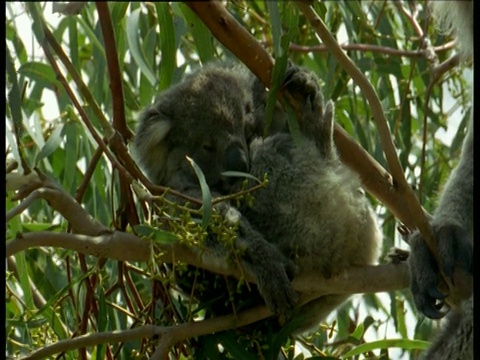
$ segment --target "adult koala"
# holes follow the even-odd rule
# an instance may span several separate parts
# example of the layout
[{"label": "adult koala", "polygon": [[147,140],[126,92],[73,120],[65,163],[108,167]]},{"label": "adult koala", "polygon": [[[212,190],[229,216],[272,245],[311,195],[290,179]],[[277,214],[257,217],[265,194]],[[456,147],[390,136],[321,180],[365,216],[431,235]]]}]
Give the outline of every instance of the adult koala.
[{"label": "adult koala", "polygon": [[[464,140],[460,161],[446,183],[431,222],[444,275],[452,279],[455,268],[463,272],[465,279],[473,278],[473,178],[474,172],[473,149],[473,109],[472,109],[467,134]],[[438,286],[442,280],[438,266],[425,244],[420,234],[416,232],[409,237],[411,252],[409,258],[411,277],[411,289],[417,308],[427,316],[438,320],[446,314],[442,310],[447,294],[439,290]],[[473,290],[469,299],[459,303],[448,303],[451,308],[447,318],[447,323],[425,355],[425,359],[473,359]],[[433,12],[437,19],[448,30],[455,30],[462,55],[473,57],[473,1],[432,1]]]}]

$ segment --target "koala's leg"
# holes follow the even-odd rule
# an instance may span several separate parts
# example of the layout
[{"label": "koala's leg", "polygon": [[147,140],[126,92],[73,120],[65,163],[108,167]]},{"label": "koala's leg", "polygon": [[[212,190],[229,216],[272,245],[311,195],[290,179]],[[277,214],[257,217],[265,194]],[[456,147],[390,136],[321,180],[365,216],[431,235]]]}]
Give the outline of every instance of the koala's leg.
[{"label": "koala's leg", "polygon": [[282,254],[280,250],[274,245],[265,240],[263,236],[251,226],[247,219],[235,208],[226,203],[222,203],[216,206],[229,222],[238,224],[238,233],[235,245],[241,254],[242,265],[255,277],[258,289],[268,307],[274,314],[278,315],[281,323],[290,318],[293,312],[297,299],[297,295],[290,281],[296,271],[296,267],[292,261]]},{"label": "koala's leg", "polygon": [[[469,131],[464,142],[460,161],[447,182],[432,220],[432,226],[438,250],[438,254],[442,262],[442,272],[454,282],[453,275],[456,268],[462,270],[466,276],[473,276],[473,174],[474,170],[473,155],[473,115],[469,125]],[[430,253],[418,231],[416,231],[408,238],[411,248],[411,253],[408,260],[411,274],[411,289],[417,308],[430,318],[442,318],[445,313],[441,311],[444,298],[449,294],[445,294],[438,289],[441,280],[438,265]]]}]

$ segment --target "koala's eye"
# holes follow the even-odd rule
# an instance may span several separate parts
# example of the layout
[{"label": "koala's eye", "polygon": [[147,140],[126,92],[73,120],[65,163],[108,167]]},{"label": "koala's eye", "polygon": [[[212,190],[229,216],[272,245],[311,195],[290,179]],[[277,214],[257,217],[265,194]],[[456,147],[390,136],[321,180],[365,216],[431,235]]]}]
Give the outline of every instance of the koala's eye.
[{"label": "koala's eye", "polygon": [[214,153],[215,151],[215,147],[212,143],[208,142],[204,143],[203,142],[202,149],[205,151],[209,153]]},{"label": "koala's eye", "polygon": [[249,101],[246,105],[245,103],[245,114],[249,114],[252,113],[252,105]]}]

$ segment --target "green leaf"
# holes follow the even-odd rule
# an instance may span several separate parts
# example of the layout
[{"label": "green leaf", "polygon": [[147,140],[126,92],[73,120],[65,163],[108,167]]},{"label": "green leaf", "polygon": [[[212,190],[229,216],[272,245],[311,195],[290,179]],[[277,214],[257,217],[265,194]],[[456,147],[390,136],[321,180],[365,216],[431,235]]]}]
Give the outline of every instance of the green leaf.
[{"label": "green leaf", "polygon": [[170,232],[156,228],[146,225],[137,225],[133,227],[136,234],[143,237],[147,237],[158,243],[163,244],[170,244],[178,242],[178,237],[174,234]]},{"label": "green leaf", "polygon": [[178,3],[186,22],[190,28],[190,32],[193,37],[200,60],[203,65],[213,60],[215,52],[213,45],[212,36],[209,30],[190,8],[186,5],[182,3]]},{"label": "green leaf", "polygon": [[19,278],[23,295],[21,300],[25,303],[27,310],[31,311],[35,309],[35,306],[33,300],[33,296],[31,286],[30,286],[28,270],[29,267],[25,257],[25,252],[22,252],[15,254],[15,259],[17,267],[19,270]]},{"label": "green leaf", "polygon": [[[20,37],[19,35],[18,37],[17,29],[13,27],[12,23],[7,23],[6,26],[6,39],[12,42],[15,52],[15,58],[19,60],[20,63],[24,63],[26,62],[28,57],[27,54],[25,47]],[[9,50],[7,46],[6,49],[7,53],[9,53]]]},{"label": "green leaf", "polygon": [[288,60],[285,56],[277,59],[274,66],[272,75],[272,79],[270,89],[267,100],[265,112],[265,123],[264,136],[267,136],[273,119],[274,110],[277,103],[277,96],[285,78]]},{"label": "green leaf", "polygon": [[401,338],[397,339],[387,339],[369,342],[358,346],[351,350],[343,354],[343,358],[351,357],[363,354],[377,349],[400,348],[406,350],[423,350],[427,349],[430,345],[430,343],[426,341],[405,339]]},{"label": "green leaf", "polygon": [[159,82],[158,91],[161,91],[167,88],[171,85],[176,64],[176,47],[174,27],[173,14],[170,4],[166,2],[155,2],[155,5],[160,27],[160,47],[162,56],[160,66]]},{"label": "green leaf", "polygon": [[227,171],[221,173],[222,176],[233,177],[238,177],[251,179],[258,183],[262,183],[263,182],[256,177],[248,173],[236,171]]},{"label": "green leaf", "polygon": [[282,57],[283,52],[282,51],[281,42],[281,38],[282,30],[281,29],[282,25],[280,17],[279,7],[279,3],[274,1],[267,1],[266,3],[270,19],[273,43],[273,48],[275,57]]},{"label": "green leaf", "polygon": [[65,157],[63,167],[64,172],[63,173],[64,181],[62,182],[66,187],[70,187],[70,191],[74,192],[77,185],[75,179],[77,172],[77,161],[79,157],[80,146],[79,142],[81,141],[83,132],[79,123],[74,121],[70,121],[65,124],[64,128],[65,138],[65,144],[64,153]]},{"label": "green leaf", "polygon": [[52,154],[59,146],[62,140],[62,138],[63,124],[58,126],[57,126],[46,142],[45,144],[35,158],[34,163],[35,164],[37,164],[45,158],[46,158]]},{"label": "green leaf", "polygon": [[56,79],[56,75],[51,66],[44,63],[36,62],[29,62],[24,64],[18,69],[18,73],[28,77],[37,82],[43,87],[54,90],[60,85]]},{"label": "green leaf", "polygon": [[141,72],[143,73],[153,87],[155,87],[157,82],[156,77],[151,67],[146,59],[144,54],[141,50],[141,47],[139,39],[139,23],[141,11],[140,8],[133,11],[127,18],[126,33],[127,31],[127,39],[132,56],[139,67]]},{"label": "green leaf", "polygon": [[189,161],[195,172],[200,184],[202,193],[202,207],[201,209],[203,214],[202,221],[202,229],[206,229],[210,220],[212,212],[212,198],[210,190],[202,170],[192,159],[187,156],[187,160]]},{"label": "green leaf", "polygon": [[108,328],[108,314],[106,301],[105,296],[103,289],[97,289],[98,307],[98,332],[103,332],[107,330]]},{"label": "green leaf", "polygon": [[363,321],[362,323],[361,321],[358,325],[354,331],[351,335],[351,336],[357,340],[359,340],[361,339],[363,335],[365,330]]},{"label": "green leaf", "polygon": [[105,51],[104,47],[102,43],[91,27],[83,18],[84,17],[74,17],[79,23],[84,31],[87,37],[90,41],[93,46],[94,49],[98,51],[101,55],[102,58],[105,59]]}]

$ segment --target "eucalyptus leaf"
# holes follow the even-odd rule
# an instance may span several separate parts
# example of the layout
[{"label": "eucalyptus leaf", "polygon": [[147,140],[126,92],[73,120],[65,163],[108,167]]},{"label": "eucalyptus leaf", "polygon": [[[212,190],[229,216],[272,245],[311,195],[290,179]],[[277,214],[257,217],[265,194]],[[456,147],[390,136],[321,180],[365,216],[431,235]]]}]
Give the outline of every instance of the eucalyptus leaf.
[{"label": "eucalyptus leaf", "polygon": [[59,146],[62,141],[62,137],[63,125],[61,125],[56,127],[35,158],[34,163],[37,164],[44,159],[51,155]]},{"label": "eucalyptus leaf", "polygon": [[202,193],[202,208],[201,208],[203,216],[202,221],[202,229],[206,229],[210,220],[212,213],[212,196],[210,190],[203,172],[199,166],[195,163],[193,159],[186,157],[190,163],[195,172],[200,184],[201,189]]},{"label": "eucalyptus leaf", "polygon": [[178,237],[174,234],[170,232],[160,229],[145,225],[137,225],[133,227],[133,228],[136,233],[141,236],[146,237],[158,243],[163,244],[170,244],[178,242]]},{"label": "eucalyptus leaf", "polygon": [[141,10],[140,8],[135,10],[127,17],[126,30],[127,35],[127,39],[132,56],[139,67],[141,72],[143,73],[153,87],[155,87],[157,82],[156,77],[150,65],[146,59],[141,46],[139,36],[139,25]]}]

